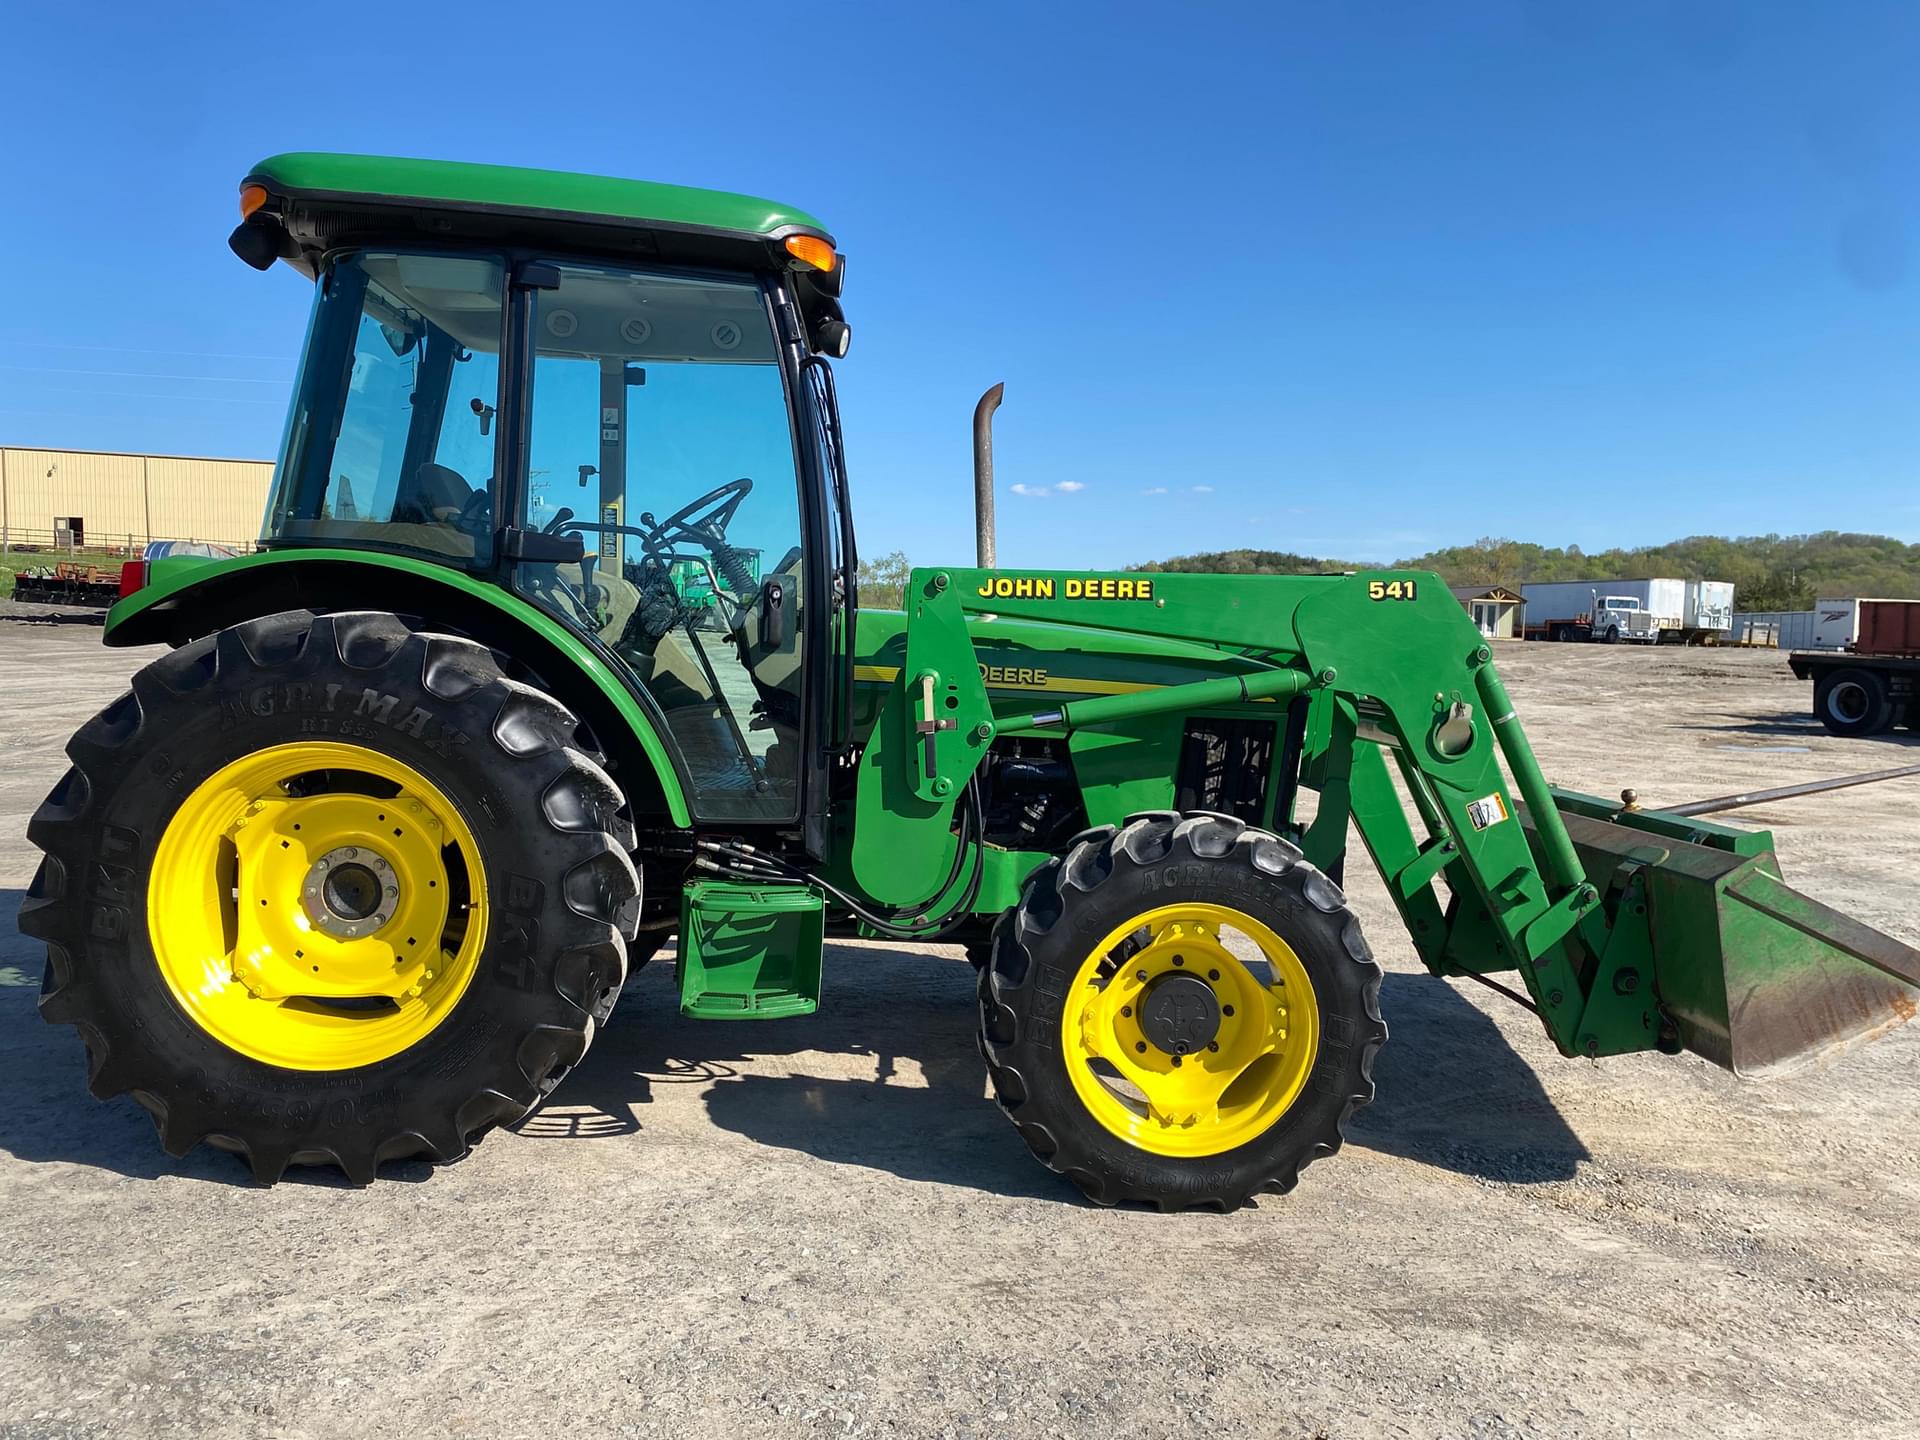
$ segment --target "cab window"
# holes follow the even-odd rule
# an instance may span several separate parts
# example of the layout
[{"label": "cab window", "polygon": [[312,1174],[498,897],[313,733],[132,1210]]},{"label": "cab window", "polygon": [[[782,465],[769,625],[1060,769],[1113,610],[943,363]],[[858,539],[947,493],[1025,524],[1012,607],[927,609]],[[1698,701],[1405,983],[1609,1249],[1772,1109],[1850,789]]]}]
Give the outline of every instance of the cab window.
[{"label": "cab window", "polygon": [[361,253],[335,260],[323,278],[263,536],[270,543],[367,544],[477,561],[488,558],[493,527],[492,499],[504,268],[492,259],[429,254]]}]

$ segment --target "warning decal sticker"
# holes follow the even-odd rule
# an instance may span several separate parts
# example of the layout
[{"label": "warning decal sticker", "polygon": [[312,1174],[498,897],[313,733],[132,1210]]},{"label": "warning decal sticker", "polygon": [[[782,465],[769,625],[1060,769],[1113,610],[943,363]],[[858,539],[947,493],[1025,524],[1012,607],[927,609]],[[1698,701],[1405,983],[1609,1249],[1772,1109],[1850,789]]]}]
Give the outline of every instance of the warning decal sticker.
[{"label": "warning decal sticker", "polygon": [[1476,831],[1485,830],[1491,826],[1508,820],[1510,815],[1503,798],[1497,791],[1467,804],[1467,815]]}]

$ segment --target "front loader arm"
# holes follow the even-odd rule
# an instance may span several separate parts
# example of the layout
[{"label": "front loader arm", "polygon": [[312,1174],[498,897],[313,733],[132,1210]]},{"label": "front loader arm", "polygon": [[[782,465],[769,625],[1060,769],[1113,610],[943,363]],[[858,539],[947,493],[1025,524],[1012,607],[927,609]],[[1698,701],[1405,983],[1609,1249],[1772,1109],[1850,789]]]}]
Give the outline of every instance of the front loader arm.
[{"label": "front loader arm", "polygon": [[[1784,886],[1769,836],[1651,812],[1625,813],[1548,786],[1482,637],[1436,576],[1405,570],[1328,576],[1120,575],[917,569],[909,581],[907,659],[863,761],[855,871],[933,882],[952,859],[951,808],[996,735],[1126,734],[1159,715],[1273,715],[1272,701],[1287,700],[1300,745],[1284,755],[1298,772],[1270,775],[1269,794],[1292,795],[1294,781],[1318,793],[1317,813],[1303,828],[1279,801],[1273,821],[1326,870],[1343,861],[1349,820],[1357,828],[1428,970],[1443,976],[1517,971],[1529,1004],[1562,1054],[1591,1056],[1684,1047],[1740,1074],[1759,1074],[1837,1050],[1914,1016],[1920,954]],[[1218,677],[996,714],[980,682],[967,618],[986,614],[1137,636],[1144,656],[1162,639],[1208,644],[1222,652]]]},{"label": "front loader arm", "polygon": [[[1343,852],[1349,812],[1429,967],[1442,974],[1517,969],[1556,1042],[1573,1054],[1586,998],[1584,985],[1607,938],[1596,887],[1588,883],[1479,633],[1436,577],[1411,571],[1322,577],[1103,574],[916,569],[908,585],[907,656],[862,770],[855,868],[865,883],[938,878],[950,858],[949,820],[960,789],[997,735],[1065,733],[1175,711],[1216,710],[1303,695],[1328,721],[1312,726],[1301,767],[1321,796],[1308,850],[1324,863]],[[1224,651],[1221,677],[996,716],[981,683],[966,617],[989,614],[1138,634],[1146,650],[1158,636],[1211,644]],[[1503,756],[1529,806],[1545,818],[1533,845],[1501,770]],[[1391,753],[1425,835],[1416,831],[1384,760]],[[1228,656],[1260,655],[1269,668],[1243,675]],[[1431,883],[1443,874],[1455,900],[1444,910]],[[1591,915],[1584,946],[1575,933]]]}]

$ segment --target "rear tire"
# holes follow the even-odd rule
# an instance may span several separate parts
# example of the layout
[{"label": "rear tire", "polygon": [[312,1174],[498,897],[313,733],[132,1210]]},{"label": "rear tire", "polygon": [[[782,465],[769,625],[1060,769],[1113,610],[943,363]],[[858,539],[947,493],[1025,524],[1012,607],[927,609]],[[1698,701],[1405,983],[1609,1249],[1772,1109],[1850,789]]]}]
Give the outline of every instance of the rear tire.
[{"label": "rear tire", "polygon": [[1870,736],[1891,728],[1896,708],[1882,676],[1870,670],[1857,668],[1844,668],[1831,673],[1815,684],[1814,713],[1830,734],[1852,738]]},{"label": "rear tire", "polygon": [[[1029,878],[1019,903],[996,926],[993,959],[979,983],[979,1041],[999,1103],[1037,1158],[1102,1204],[1144,1202],[1164,1211],[1192,1208],[1234,1210],[1261,1193],[1287,1193],[1305,1165],[1340,1148],[1347,1117],[1373,1097],[1372,1064],[1387,1032],[1377,1008],[1381,974],[1339,889],[1291,844],[1227,816],[1164,812],[1088,833]],[[1205,931],[1164,918],[1174,913],[1228,916],[1244,936],[1264,928],[1286,954],[1272,960],[1272,981],[1251,992],[1279,1001],[1306,1047],[1294,1056],[1284,1030],[1275,1030],[1250,1066],[1235,1069],[1236,1026],[1253,1020],[1246,982]],[[1087,1019],[1094,1005],[1113,1017],[1113,1061],[1087,1061],[1074,1036],[1102,1028]],[[1123,1078],[1138,1049],[1139,1101],[1087,1087],[1101,1063]],[[1179,1086],[1217,1078],[1220,1088],[1195,1111],[1160,1117],[1183,1101]],[[1210,1035],[1178,1029],[1210,1003],[1196,984],[1212,993],[1216,1029]],[[1151,999],[1167,980],[1185,988],[1177,998],[1155,1015]],[[1143,990],[1109,991],[1150,974]]]},{"label": "rear tire", "polygon": [[[130,1091],[154,1118],[167,1151],[182,1156],[203,1140],[245,1155],[258,1181],[272,1183],[290,1163],[336,1163],[354,1183],[370,1183],[381,1161],[423,1155],[439,1163],[459,1159],[482,1132],[523,1115],[583,1056],[618,995],[640,897],[623,797],[606,772],[576,745],[577,720],[553,698],[504,677],[492,652],[463,638],[417,632],[392,614],[288,612],[244,623],[170,653],[135,675],[131,690],[77,732],[67,747],[73,766],[31,820],[28,836],[46,853],[20,914],[20,928],[49,944],[40,1010],[48,1021],[75,1025],[88,1050],[90,1089],[102,1099]],[[369,939],[323,939],[314,900],[280,896],[242,833],[240,859],[205,868],[182,861],[198,804],[225,804],[217,776],[281,755],[329,757],[334,767],[273,785],[254,806],[273,824],[282,804],[379,805],[381,766],[408,771],[448,817],[445,870],[414,866],[392,842],[402,898],[465,889],[469,902],[439,901],[450,931],[413,937],[375,916]],[[418,937],[448,984],[426,1030],[360,1049],[330,1049],[338,1036],[409,1014],[407,998],[274,999],[235,942],[231,918],[208,930],[202,914],[254,893],[332,966],[321,985],[373,953],[352,946],[388,944],[399,968]],[[190,974],[200,965],[208,1000],[178,983],[182,958]],[[470,873],[457,829],[476,856]]]}]

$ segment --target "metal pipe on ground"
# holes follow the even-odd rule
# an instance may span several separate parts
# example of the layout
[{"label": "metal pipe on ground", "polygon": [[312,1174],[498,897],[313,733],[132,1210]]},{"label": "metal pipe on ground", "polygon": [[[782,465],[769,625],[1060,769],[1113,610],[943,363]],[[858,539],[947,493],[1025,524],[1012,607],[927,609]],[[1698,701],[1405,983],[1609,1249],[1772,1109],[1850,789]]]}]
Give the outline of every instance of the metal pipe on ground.
[{"label": "metal pipe on ground", "polygon": [[994,413],[1003,402],[1004,382],[994,384],[978,399],[973,416],[973,459],[976,520],[977,566],[983,569],[996,567],[995,516],[993,481],[992,425]]},{"label": "metal pipe on ground", "polygon": [[1802,783],[1752,792],[1741,792],[1678,805],[1657,807],[1660,813],[1682,816],[1704,815],[1888,780],[1920,775],[1920,764]]}]

